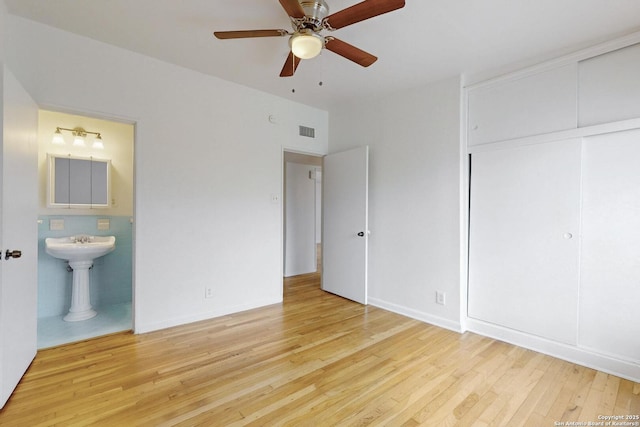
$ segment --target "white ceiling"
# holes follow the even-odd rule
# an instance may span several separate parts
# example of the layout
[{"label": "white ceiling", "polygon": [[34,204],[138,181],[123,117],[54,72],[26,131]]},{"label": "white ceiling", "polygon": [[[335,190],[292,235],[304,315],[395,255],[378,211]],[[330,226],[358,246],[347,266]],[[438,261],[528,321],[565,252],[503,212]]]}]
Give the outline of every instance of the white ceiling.
[{"label": "white ceiling", "polygon": [[[640,30],[640,0],[407,0],[404,8],[336,31],[331,34],[379,57],[378,61],[367,69],[325,50],[318,58],[302,62],[293,78],[280,78],[279,73],[288,54],[288,41],[285,37],[224,40],[215,39],[211,32],[224,30],[291,28],[289,19],[277,0],[4,0],[11,13],[182,66],[317,107],[326,108],[345,99],[406,88],[460,74],[472,75],[490,70],[500,70],[512,64],[525,64],[555,57],[593,44]],[[327,0],[331,14],[354,4],[359,0]]]}]

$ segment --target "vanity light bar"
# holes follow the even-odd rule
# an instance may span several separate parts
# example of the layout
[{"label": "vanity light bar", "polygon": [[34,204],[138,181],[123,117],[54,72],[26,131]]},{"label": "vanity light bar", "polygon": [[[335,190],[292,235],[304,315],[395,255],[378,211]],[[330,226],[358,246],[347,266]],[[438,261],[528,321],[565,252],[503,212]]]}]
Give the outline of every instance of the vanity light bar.
[{"label": "vanity light bar", "polygon": [[85,139],[88,134],[96,135],[94,141],[91,148],[100,149],[104,149],[104,145],[103,140],[100,133],[96,132],[88,131],[80,127],[72,128],[56,127],[56,131],[55,131],[52,139],[52,143],[57,145],[61,145],[65,144],[64,138],[61,131],[67,131],[72,132],[74,139],[73,146],[85,146]]}]

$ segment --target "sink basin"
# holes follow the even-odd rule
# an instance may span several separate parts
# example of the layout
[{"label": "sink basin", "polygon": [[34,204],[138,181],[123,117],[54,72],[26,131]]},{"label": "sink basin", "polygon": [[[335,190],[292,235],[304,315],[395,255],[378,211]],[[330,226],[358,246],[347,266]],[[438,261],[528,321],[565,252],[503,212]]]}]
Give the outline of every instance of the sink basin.
[{"label": "sink basin", "polygon": [[45,251],[50,255],[56,258],[66,260],[73,271],[71,305],[68,313],[63,319],[69,322],[87,320],[97,315],[96,311],[92,309],[90,302],[89,269],[93,266],[93,259],[106,255],[115,249],[115,236],[100,236],[76,235],[76,236],[57,238],[45,238]]},{"label": "sink basin", "polygon": [[70,261],[91,261],[97,258],[105,255],[115,249],[115,236],[97,236],[79,235],[75,236],[58,238],[45,238],[45,249],[48,254],[56,258]]}]

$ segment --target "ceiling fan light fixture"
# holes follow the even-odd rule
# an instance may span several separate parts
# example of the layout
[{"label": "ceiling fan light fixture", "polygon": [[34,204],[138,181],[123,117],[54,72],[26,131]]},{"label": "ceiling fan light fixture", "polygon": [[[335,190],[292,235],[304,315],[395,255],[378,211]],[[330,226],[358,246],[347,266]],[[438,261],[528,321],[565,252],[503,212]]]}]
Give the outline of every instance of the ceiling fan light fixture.
[{"label": "ceiling fan light fixture", "polygon": [[321,36],[309,30],[303,30],[292,35],[289,41],[292,52],[297,57],[301,59],[310,59],[315,57],[320,54],[321,51],[324,46],[324,38]]},{"label": "ceiling fan light fixture", "polygon": [[225,31],[215,31],[214,36],[219,39],[236,39],[262,37],[276,37],[289,36],[289,43],[290,49],[279,77],[292,77],[302,59],[310,59],[319,55],[324,48],[363,67],[367,67],[373,64],[378,58],[373,55],[334,37],[325,37],[320,34],[324,31],[333,31],[405,7],[405,0],[365,0],[329,15],[329,7],[326,0],[279,0],[280,4],[289,17],[293,28],[293,33],[282,29]]}]

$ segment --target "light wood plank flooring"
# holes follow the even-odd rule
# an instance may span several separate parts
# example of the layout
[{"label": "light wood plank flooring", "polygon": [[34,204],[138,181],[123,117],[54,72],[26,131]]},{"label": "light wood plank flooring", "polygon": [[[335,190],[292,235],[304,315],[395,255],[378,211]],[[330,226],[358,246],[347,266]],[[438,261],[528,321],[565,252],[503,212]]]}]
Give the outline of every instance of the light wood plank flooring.
[{"label": "light wood plank flooring", "polygon": [[598,415],[640,415],[640,384],[470,333],[461,335],[373,307],[365,307],[321,291],[316,273],[286,280],[285,303],[143,335],[123,333],[41,351],[0,416],[1,426],[65,426],[70,425],[139,426],[236,426],[251,425],[332,426],[336,425],[431,426],[554,426],[556,422],[598,422]]}]

